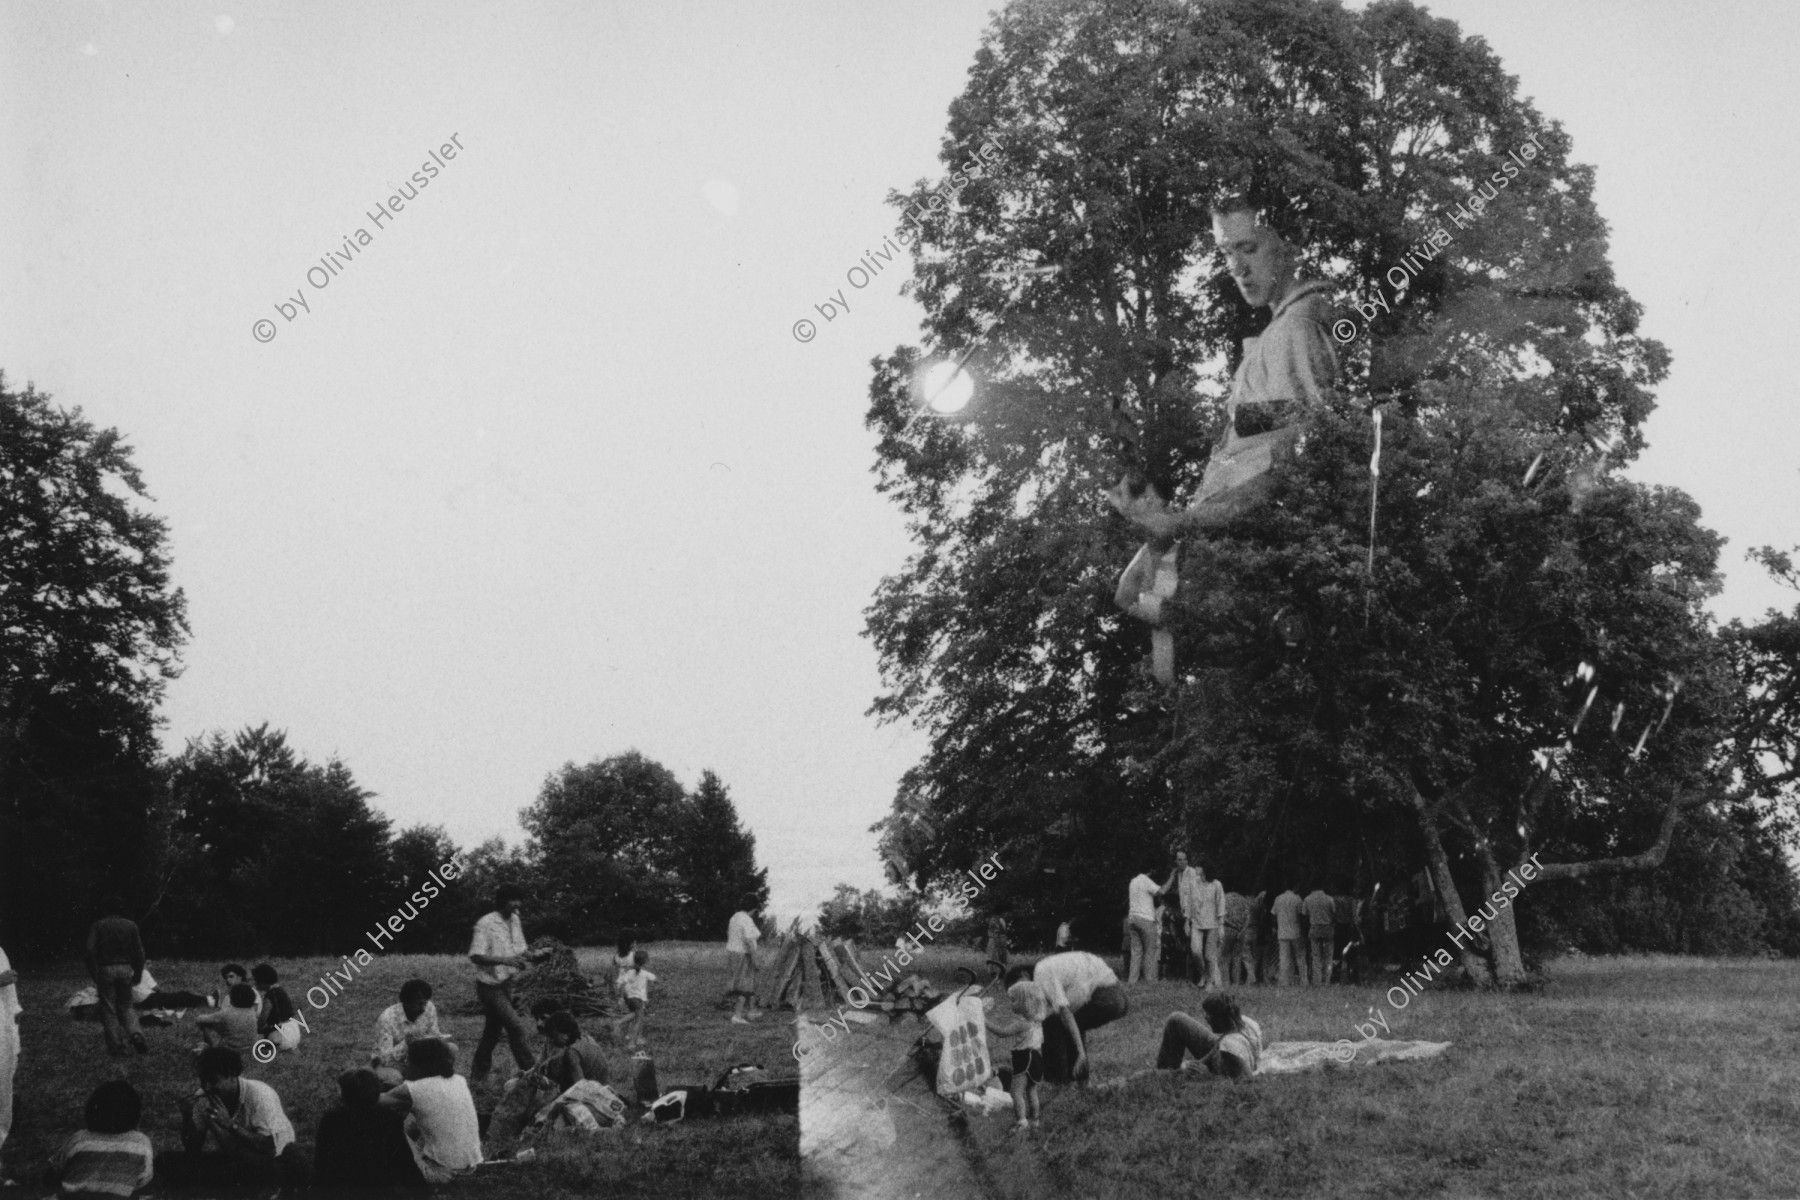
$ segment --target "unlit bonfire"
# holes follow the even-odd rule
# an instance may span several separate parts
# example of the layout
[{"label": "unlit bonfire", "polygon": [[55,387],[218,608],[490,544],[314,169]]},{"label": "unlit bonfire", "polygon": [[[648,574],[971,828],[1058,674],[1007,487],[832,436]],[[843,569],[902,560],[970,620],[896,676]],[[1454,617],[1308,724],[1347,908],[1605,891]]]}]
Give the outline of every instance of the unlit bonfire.
[{"label": "unlit bonfire", "polygon": [[541,1002],[547,1001],[580,1017],[611,1017],[619,1015],[618,1009],[610,1002],[609,989],[594,982],[579,966],[573,951],[558,939],[542,935],[532,943],[528,953],[534,960],[532,969],[520,982],[519,991],[521,1003],[528,1011],[535,1010]]},{"label": "unlit bonfire", "polygon": [[786,1006],[798,1011],[810,1004],[824,1005],[849,1003],[860,1009],[870,1008],[892,1014],[927,1012],[943,995],[924,978],[913,974],[883,986],[860,965],[853,940],[832,938],[816,938],[799,932],[796,926],[783,936],[777,945],[774,969],[767,974],[762,1003],[765,1008],[776,1009]]}]

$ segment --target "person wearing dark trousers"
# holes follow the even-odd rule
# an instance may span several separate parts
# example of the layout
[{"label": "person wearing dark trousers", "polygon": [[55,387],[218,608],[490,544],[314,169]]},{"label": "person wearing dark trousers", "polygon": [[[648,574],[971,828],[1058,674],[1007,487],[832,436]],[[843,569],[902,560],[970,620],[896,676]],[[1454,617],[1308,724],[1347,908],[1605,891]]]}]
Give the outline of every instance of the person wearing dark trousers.
[{"label": "person wearing dark trousers", "polygon": [[97,993],[106,1045],[110,1054],[117,1058],[128,1054],[127,1043],[140,1054],[146,1054],[149,1049],[141,1032],[132,993],[143,977],[145,955],[138,925],[124,916],[125,902],[117,896],[107,896],[102,905],[102,917],[91,926],[86,945],[86,964]]},{"label": "person wearing dark trousers", "polygon": [[493,1055],[503,1033],[506,1037],[518,1070],[525,1071],[536,1065],[527,1041],[525,1027],[512,999],[515,982],[530,966],[519,913],[524,893],[517,885],[503,884],[495,892],[495,910],[482,917],[476,925],[468,957],[476,968],[476,992],[486,1020],[475,1050],[470,1079],[480,1082],[491,1071]]},{"label": "person wearing dark trousers", "polygon": [[[200,1089],[180,1102],[183,1151],[158,1156],[156,1164],[158,1182],[177,1189],[196,1188],[191,1194],[213,1196],[225,1188],[271,1186],[300,1189],[310,1181],[311,1169],[295,1143],[295,1132],[275,1089],[266,1083],[243,1078],[243,1058],[236,1050],[217,1045],[203,1050],[196,1060]],[[210,1138],[219,1148],[209,1153],[203,1149]]]},{"label": "person wearing dark trousers", "polygon": [[1047,956],[1036,963],[1030,977],[1041,986],[1051,1012],[1043,1024],[1044,1080],[1056,1083],[1085,1082],[1089,1072],[1086,1038],[1090,1031],[1126,1016],[1129,1010],[1128,998],[1115,973],[1099,958],[1091,953],[1072,951]]}]

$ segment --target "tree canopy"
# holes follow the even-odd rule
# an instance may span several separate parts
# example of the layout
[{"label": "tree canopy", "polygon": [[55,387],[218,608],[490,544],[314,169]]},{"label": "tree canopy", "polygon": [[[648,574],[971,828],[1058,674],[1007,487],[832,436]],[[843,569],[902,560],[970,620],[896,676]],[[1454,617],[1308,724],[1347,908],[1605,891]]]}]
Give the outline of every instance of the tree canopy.
[{"label": "tree canopy", "polygon": [[86,898],[135,878],[148,801],[158,787],[155,709],[167,680],[175,677],[187,632],[184,596],[170,581],[165,524],[142,509],[146,488],[119,432],[90,425],[79,409],[65,411],[32,387],[12,392],[0,374],[0,907],[15,953],[31,954],[63,942],[86,916]]},{"label": "tree canopy", "polygon": [[598,940],[629,926],[643,936],[718,937],[746,894],[754,894],[759,905],[767,898],[766,870],[754,866],[754,838],[741,827],[727,789],[711,771],[704,772],[698,791],[690,796],[667,768],[633,750],[580,766],[570,763],[546,779],[536,803],[521,812],[521,822],[530,836],[528,851],[535,868],[538,897],[545,922],[569,940]]},{"label": "tree canopy", "polygon": [[[907,512],[917,552],[880,586],[867,618],[887,683],[874,712],[922,724],[932,750],[903,780],[882,848],[922,882],[1001,849],[1022,867],[995,901],[1047,923],[1069,907],[1116,915],[1135,858],[1160,841],[1198,841],[1231,884],[1255,891],[1297,871],[1362,891],[1429,863],[1452,914],[1529,854],[1549,859],[1547,879],[1579,880],[1660,863],[1681,814],[1739,804],[1731,767],[1763,776],[1757,748],[1724,751],[1743,724],[1747,684],[1706,615],[1721,546],[1686,495],[1613,475],[1636,456],[1668,352],[1638,333],[1639,308],[1612,276],[1590,168],[1572,162],[1569,137],[1525,100],[1486,44],[1400,0],[1353,12],[1320,0],[1229,0],[1207,3],[1014,3],[996,17],[949,117],[945,162],[997,144],[997,167],[963,189],[961,212],[928,212],[910,290],[923,305],[929,354],[970,349],[980,395],[959,422],[916,416],[921,349],[905,346],[874,364],[868,423],[878,432],[877,485]],[[1124,469],[1172,479],[1182,495],[1200,478],[1242,340],[1267,319],[1238,300],[1213,246],[1210,204],[1249,195],[1341,297],[1342,391],[1307,417],[1301,455],[1263,510],[1186,550],[1172,628],[1182,660],[1175,687],[1158,689],[1138,669],[1147,635],[1111,607],[1112,584],[1140,539],[1101,500]],[[1516,983],[1522,975],[1510,910],[1495,924],[1492,959],[1464,956],[1472,975]],[[895,204],[921,204],[933,190],[924,180]],[[922,809],[939,836],[914,833]]]}]

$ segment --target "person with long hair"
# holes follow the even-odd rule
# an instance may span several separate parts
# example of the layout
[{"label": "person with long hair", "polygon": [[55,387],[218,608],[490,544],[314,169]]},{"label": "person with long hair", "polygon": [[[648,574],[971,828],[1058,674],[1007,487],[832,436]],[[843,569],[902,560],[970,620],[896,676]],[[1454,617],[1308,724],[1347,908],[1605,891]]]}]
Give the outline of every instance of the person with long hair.
[{"label": "person with long hair", "polygon": [[1184,1012],[1175,1012],[1166,1018],[1156,1064],[1158,1069],[1178,1070],[1189,1054],[1202,1061],[1211,1073],[1234,1080],[1247,1079],[1258,1073],[1263,1049],[1262,1033],[1258,1023],[1242,1014],[1235,999],[1225,993],[1215,993],[1202,1002],[1205,1025]]}]

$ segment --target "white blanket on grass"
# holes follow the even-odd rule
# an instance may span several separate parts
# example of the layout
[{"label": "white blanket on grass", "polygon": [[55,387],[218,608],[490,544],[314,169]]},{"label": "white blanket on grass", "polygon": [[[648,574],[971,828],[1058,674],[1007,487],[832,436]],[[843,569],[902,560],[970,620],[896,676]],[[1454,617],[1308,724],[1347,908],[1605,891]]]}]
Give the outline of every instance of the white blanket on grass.
[{"label": "white blanket on grass", "polygon": [[[1275,1042],[1264,1047],[1257,1074],[1288,1074],[1325,1067],[1329,1064],[1344,1066],[1390,1061],[1406,1061],[1439,1057],[1454,1043],[1370,1039],[1358,1041],[1324,1042]],[[1095,1090],[1109,1090],[1123,1087],[1142,1078],[1164,1073],[1152,1068],[1095,1084]],[[1190,1058],[1183,1063],[1183,1071],[1207,1071],[1203,1060]]]}]

